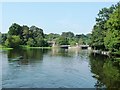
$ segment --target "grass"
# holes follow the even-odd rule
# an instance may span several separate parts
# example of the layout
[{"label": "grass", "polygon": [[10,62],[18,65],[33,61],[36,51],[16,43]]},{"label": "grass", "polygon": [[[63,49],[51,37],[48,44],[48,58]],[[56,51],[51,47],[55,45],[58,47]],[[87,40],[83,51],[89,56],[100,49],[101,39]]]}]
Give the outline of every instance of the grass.
[{"label": "grass", "polygon": [[[20,45],[20,48],[27,49],[51,49],[53,47],[32,47],[25,45]],[[0,45],[0,50],[12,50],[14,48],[10,48]]]},{"label": "grass", "polygon": [[53,47],[33,47],[21,45],[22,48],[27,49],[51,49]]},{"label": "grass", "polygon": [[14,48],[8,48],[4,46],[0,45],[0,50],[12,50]]}]

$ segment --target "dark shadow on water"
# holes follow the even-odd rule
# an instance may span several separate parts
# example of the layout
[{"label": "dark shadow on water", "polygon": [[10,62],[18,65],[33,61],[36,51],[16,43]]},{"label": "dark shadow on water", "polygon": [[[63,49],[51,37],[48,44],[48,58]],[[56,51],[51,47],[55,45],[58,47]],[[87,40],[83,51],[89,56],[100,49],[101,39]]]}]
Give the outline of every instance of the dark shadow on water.
[{"label": "dark shadow on water", "polygon": [[[8,58],[10,59],[17,59],[18,57],[19,61],[18,59],[19,63],[20,64],[29,64],[30,62],[33,63],[37,61],[42,61],[43,59],[43,55],[49,51],[48,49],[21,49],[17,48],[19,49],[15,49],[8,51]],[[11,60],[11,61],[12,61],[13,60]]]},{"label": "dark shadow on water", "polygon": [[97,79],[97,81],[95,85],[96,88],[100,88],[106,86],[104,87],[111,88],[120,88],[120,67],[114,65],[113,61],[109,58],[107,56],[99,55],[90,54],[89,58],[90,56],[90,60],[91,72],[96,75],[92,76]]}]

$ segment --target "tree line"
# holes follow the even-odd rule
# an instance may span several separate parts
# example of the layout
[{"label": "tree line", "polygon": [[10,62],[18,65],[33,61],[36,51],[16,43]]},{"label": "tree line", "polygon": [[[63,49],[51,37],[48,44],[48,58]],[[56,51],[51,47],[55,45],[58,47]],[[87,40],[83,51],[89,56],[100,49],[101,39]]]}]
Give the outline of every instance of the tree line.
[{"label": "tree line", "polygon": [[119,2],[115,5],[110,6],[112,7],[106,8],[102,8],[97,15],[96,19],[96,23],[93,27],[92,33],[90,34],[85,34],[87,35],[81,34],[73,34],[75,33],[68,31],[70,32],[62,32],[62,34],[56,34],[52,33],[48,34],[44,34],[43,29],[39,28],[35,26],[28,27],[27,25],[20,26],[19,24],[15,23],[12,24],[9,28],[9,29],[8,33],[4,34],[0,33],[0,44],[4,45],[2,46],[10,47],[15,48],[13,47],[18,47],[21,45],[26,45],[32,47],[46,47],[50,46],[49,41],[55,41],[56,43],[56,45],[69,45],[73,46],[83,44],[88,44],[94,49],[100,50],[104,50],[117,53],[120,54],[120,2]]},{"label": "tree line", "polygon": [[9,29],[8,33],[4,34],[1,35],[1,44],[7,47],[16,48],[14,47],[19,47],[19,45],[26,45],[35,47],[39,46],[43,46],[43,45],[47,46],[47,43],[44,39],[44,35],[43,30],[35,26],[33,26],[29,27],[25,25],[21,26],[19,24],[13,23],[9,28]]},{"label": "tree line", "polygon": [[21,46],[19,45],[26,45],[32,47],[47,47],[51,45],[47,42],[52,41],[56,42],[56,45],[69,45],[73,46],[77,44],[89,44],[90,41],[89,38],[91,35],[92,34],[83,35],[85,34],[76,34],[76,35],[72,32],[62,32],[61,36],[60,34],[49,33],[51,34],[44,34],[43,29],[39,28],[35,26],[28,27],[27,25],[20,26],[19,24],[15,23],[13,23],[9,28],[9,29],[8,33],[4,34],[0,33],[1,41],[0,39],[0,44],[4,45],[2,46],[14,48]]},{"label": "tree line", "polygon": [[96,19],[96,23],[93,28],[91,36],[91,45],[94,49],[103,50],[107,50],[112,52],[116,52],[116,53],[120,54],[120,2],[119,2],[115,5],[110,6],[112,7],[107,8],[103,8],[100,10]]}]

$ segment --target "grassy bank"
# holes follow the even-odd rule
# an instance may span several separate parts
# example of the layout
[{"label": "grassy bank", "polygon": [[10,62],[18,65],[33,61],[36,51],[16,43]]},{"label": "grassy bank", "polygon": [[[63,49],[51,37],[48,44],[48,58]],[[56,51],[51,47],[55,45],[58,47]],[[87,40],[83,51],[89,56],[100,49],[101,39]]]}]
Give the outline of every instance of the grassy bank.
[{"label": "grassy bank", "polygon": [[0,50],[12,50],[14,48],[8,48],[4,46],[0,45]]},{"label": "grassy bank", "polygon": [[53,47],[33,47],[21,45],[20,47],[26,49],[51,49]]},{"label": "grassy bank", "polygon": [[[53,47],[33,47],[21,45],[20,46],[19,48],[28,49],[51,49]],[[0,50],[12,50],[14,48],[10,48],[0,45]]]}]

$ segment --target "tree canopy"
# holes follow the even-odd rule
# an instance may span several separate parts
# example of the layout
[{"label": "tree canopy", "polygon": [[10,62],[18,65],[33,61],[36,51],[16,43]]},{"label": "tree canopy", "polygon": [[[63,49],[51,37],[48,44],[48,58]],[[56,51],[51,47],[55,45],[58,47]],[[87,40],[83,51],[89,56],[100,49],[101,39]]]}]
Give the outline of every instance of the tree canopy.
[{"label": "tree canopy", "polygon": [[91,46],[96,49],[107,50],[114,52],[119,52],[120,50],[120,2],[119,2],[115,5],[113,5],[109,8],[103,8],[103,9],[99,11],[98,16],[96,19],[96,23],[93,28],[91,38]]},{"label": "tree canopy", "polygon": [[13,23],[9,28],[9,30],[7,34],[2,34],[2,33],[0,34],[2,38],[1,37],[1,42],[0,42],[1,44],[6,46],[7,47],[13,47],[11,48],[18,47],[20,45],[27,45],[31,47],[41,47],[52,46],[49,43],[49,41],[53,41],[57,44],[55,45],[71,45],[73,46],[77,44],[75,43],[82,44],[88,44],[89,38],[89,37],[91,34],[89,34],[89,36],[82,34],[78,34],[76,35],[72,32],[68,31],[70,32],[62,32],[61,36],[60,34],[49,33],[51,34],[44,34],[43,30],[40,28],[33,25],[34,26],[29,27],[26,25],[24,25],[22,26],[16,23]]}]

